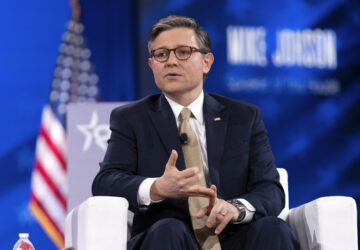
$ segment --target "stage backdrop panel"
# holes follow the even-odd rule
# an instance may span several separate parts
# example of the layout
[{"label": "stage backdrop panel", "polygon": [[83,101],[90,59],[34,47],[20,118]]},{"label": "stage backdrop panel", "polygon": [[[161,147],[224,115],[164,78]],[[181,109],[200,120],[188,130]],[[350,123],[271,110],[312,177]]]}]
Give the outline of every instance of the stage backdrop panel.
[{"label": "stage backdrop panel", "polygon": [[123,103],[94,103],[92,104],[70,104],[68,107],[68,118],[67,122],[68,134],[68,172],[69,194],[67,198],[67,206],[68,212],[80,204],[88,198],[92,196],[91,188],[92,182],[99,170],[99,164],[103,159],[107,146],[107,141],[110,136],[109,121],[111,110],[118,106],[125,104]]}]

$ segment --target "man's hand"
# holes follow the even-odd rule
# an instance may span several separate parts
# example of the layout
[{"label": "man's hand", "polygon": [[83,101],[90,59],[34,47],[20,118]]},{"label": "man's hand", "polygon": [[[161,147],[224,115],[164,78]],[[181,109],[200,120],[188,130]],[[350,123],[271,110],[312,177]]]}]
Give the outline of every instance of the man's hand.
[{"label": "man's hand", "polygon": [[171,154],[165,168],[163,175],[154,182],[151,187],[150,192],[150,198],[155,201],[160,200],[167,198],[181,198],[193,196],[210,197],[214,195],[213,189],[208,188],[197,185],[201,178],[204,178],[202,171],[200,171],[198,167],[193,167],[180,171],[176,167],[176,163],[178,156],[176,150],[172,150]]},{"label": "man's hand", "polygon": [[215,234],[220,234],[229,222],[237,219],[239,215],[239,211],[231,204],[221,199],[217,199],[217,190],[215,185],[211,185],[211,189],[214,191],[214,195],[210,199],[209,206],[203,208],[198,212],[197,217],[201,218],[206,215],[209,215],[206,225],[209,228],[215,228]]}]

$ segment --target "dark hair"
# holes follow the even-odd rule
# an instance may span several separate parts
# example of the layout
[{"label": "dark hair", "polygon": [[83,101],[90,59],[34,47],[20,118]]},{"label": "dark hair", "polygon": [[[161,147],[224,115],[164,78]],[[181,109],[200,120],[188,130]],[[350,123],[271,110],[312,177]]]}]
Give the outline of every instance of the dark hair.
[{"label": "dark hair", "polygon": [[[154,41],[159,34],[164,31],[169,30],[174,28],[183,27],[192,29],[195,33],[196,36],[199,43],[200,48],[199,49],[205,53],[211,52],[211,40],[209,35],[207,31],[201,27],[199,25],[195,19],[189,17],[183,16],[170,15],[161,19],[156,23],[152,27],[149,33],[148,38],[148,50],[150,54],[152,47]],[[206,78],[208,74],[204,74],[204,81]]]},{"label": "dark hair", "polygon": [[157,36],[163,31],[181,27],[188,28],[192,29],[195,33],[200,46],[199,49],[204,51],[208,54],[211,50],[211,42],[210,37],[206,30],[200,27],[198,23],[192,18],[184,16],[168,16],[161,19],[156,23],[152,27],[149,33],[148,46],[149,53],[151,52],[151,48],[154,41]]}]

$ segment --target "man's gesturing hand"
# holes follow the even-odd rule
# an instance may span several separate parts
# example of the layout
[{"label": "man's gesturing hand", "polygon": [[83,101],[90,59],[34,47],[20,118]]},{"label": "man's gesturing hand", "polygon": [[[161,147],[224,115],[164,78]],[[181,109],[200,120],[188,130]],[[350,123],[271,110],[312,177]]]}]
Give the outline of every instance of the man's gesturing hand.
[{"label": "man's gesturing hand", "polygon": [[178,156],[176,150],[172,150],[171,154],[165,168],[163,175],[159,178],[155,180],[151,187],[150,192],[150,196],[153,201],[160,200],[167,198],[181,198],[193,196],[210,197],[214,195],[214,191],[212,189],[204,187],[197,185],[201,178],[204,178],[202,171],[200,171],[198,167],[193,167],[180,171],[176,167],[176,163]]},{"label": "man's gesturing hand", "polygon": [[214,195],[210,199],[209,206],[203,208],[198,212],[197,217],[201,218],[206,215],[209,215],[206,225],[209,228],[215,228],[215,234],[220,234],[229,222],[237,219],[239,215],[239,211],[231,204],[221,199],[217,199],[217,190],[215,185],[211,185],[211,189],[214,191]]}]

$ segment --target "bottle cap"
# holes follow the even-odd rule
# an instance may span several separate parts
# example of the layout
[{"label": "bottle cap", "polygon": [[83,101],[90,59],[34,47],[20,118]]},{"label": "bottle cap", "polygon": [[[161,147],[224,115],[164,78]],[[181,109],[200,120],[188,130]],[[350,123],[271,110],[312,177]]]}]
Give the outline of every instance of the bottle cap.
[{"label": "bottle cap", "polygon": [[29,236],[29,234],[27,233],[19,233],[19,238],[28,238]]}]

